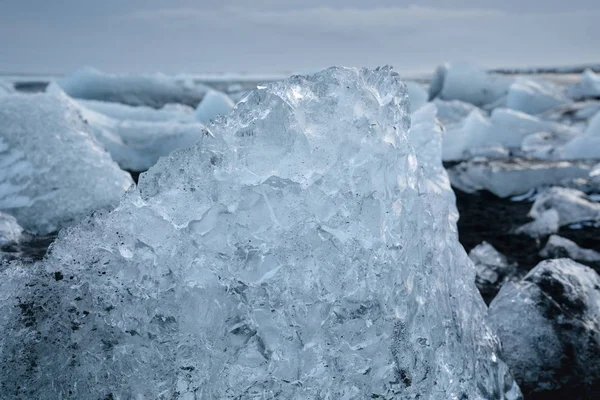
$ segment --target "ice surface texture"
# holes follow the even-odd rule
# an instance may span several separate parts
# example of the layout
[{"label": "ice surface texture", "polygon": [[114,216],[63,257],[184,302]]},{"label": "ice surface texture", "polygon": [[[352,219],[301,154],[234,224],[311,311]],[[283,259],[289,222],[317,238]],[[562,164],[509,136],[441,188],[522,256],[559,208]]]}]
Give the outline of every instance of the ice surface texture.
[{"label": "ice surface texture", "polygon": [[474,268],[457,239],[455,200],[440,161],[441,133],[434,120],[435,108],[430,104],[415,113],[411,132],[406,87],[389,68],[370,70],[331,68],[309,77],[296,76],[250,93],[228,116],[209,126],[210,133],[194,148],[176,151],[141,176],[138,190],[131,190],[114,211],[62,232],[50,255],[31,278],[19,267],[8,268],[0,281],[11,297],[0,305],[1,392],[20,393],[26,397],[120,398],[359,399],[516,399],[520,393],[502,362],[496,357],[497,341],[483,322],[486,308],[474,284]]},{"label": "ice surface texture", "polygon": [[525,393],[532,399],[597,399],[600,394],[600,360],[598,356],[600,349],[600,278],[594,270],[568,259],[558,259],[540,263],[518,283],[506,283],[490,306],[489,319],[502,341],[504,349],[503,354]]},{"label": "ice surface texture", "polygon": [[79,116],[76,109],[62,98],[50,95],[8,95],[0,98],[0,209],[13,215],[24,228],[33,233],[46,234],[55,231],[96,210],[116,205],[125,191],[132,183],[131,177],[121,170],[93,137],[88,127]]}]

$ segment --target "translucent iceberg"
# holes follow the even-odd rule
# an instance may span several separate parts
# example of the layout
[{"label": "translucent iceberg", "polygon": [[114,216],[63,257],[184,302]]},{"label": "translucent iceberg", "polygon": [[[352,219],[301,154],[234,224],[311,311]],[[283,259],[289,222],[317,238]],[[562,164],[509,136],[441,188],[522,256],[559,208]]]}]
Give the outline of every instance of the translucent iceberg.
[{"label": "translucent iceberg", "polygon": [[194,107],[201,101],[208,89],[205,85],[188,85],[171,77],[159,74],[148,76],[113,75],[104,73],[92,68],[84,68],[62,78],[57,83],[69,96],[80,99],[96,100],[121,103],[136,106],[146,106],[158,108],[170,103],[179,103]]},{"label": "translucent iceberg", "polygon": [[519,282],[505,284],[491,304],[488,318],[503,342],[503,355],[528,398],[547,398],[580,400],[597,398],[600,393],[600,360],[598,353],[600,342],[600,277],[594,270],[568,259],[559,259],[541,262]]},{"label": "translucent iceberg", "polygon": [[130,175],[122,171],[94,138],[88,127],[80,117],[76,108],[63,98],[46,94],[33,95],[12,95],[0,97],[0,209],[13,215],[24,228],[33,233],[46,234],[60,229],[96,210],[115,206],[132,182]]},{"label": "translucent iceberg", "polygon": [[206,95],[202,101],[198,106],[195,113],[197,120],[203,123],[206,123],[220,115],[226,115],[231,111],[235,104],[226,94],[217,91],[211,90]]},{"label": "translucent iceberg", "polygon": [[486,105],[497,102],[506,96],[513,79],[497,74],[489,73],[482,69],[468,64],[460,63],[455,63],[451,64],[445,64],[437,68],[429,89],[429,99],[439,98],[443,100],[460,100],[480,107]]},{"label": "translucent iceberg", "polygon": [[195,148],[176,151],[141,176],[138,190],[131,190],[112,213],[94,216],[80,226],[62,232],[47,260],[32,274],[17,267],[3,270],[0,309],[0,365],[5,366],[0,382],[6,393],[19,392],[24,397],[85,397],[90,393],[99,398],[211,398],[360,399],[369,398],[486,399],[519,398],[520,392],[496,353],[497,343],[483,322],[486,308],[474,285],[474,268],[457,239],[454,197],[440,162],[441,134],[434,121],[435,108],[429,105],[418,111],[411,131],[405,86],[389,68],[370,70],[331,68],[309,77],[296,76],[254,91],[225,118],[208,127],[210,132]]},{"label": "translucent iceberg", "polygon": [[515,82],[510,87],[507,95],[506,106],[507,108],[533,115],[542,113],[552,109],[572,102],[572,100],[565,96],[562,89],[548,82],[537,80],[522,78],[517,78]]},{"label": "translucent iceberg", "polygon": [[579,100],[589,98],[600,98],[600,77],[596,74],[590,69],[586,69],[581,76],[580,81],[572,85],[567,88],[567,95],[574,99]]}]

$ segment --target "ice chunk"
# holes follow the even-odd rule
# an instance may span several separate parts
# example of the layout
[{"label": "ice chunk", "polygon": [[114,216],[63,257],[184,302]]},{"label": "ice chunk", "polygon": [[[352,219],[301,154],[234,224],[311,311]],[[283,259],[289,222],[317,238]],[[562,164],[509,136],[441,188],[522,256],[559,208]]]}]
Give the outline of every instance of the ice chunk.
[{"label": "ice chunk", "polygon": [[596,74],[590,69],[586,69],[583,73],[581,77],[580,81],[572,85],[567,88],[567,95],[574,99],[578,100],[588,98],[600,98],[600,77]]},{"label": "ice chunk", "polygon": [[590,249],[584,249],[580,247],[574,242],[568,239],[553,234],[549,239],[544,248],[540,252],[540,256],[546,258],[560,258],[567,257],[579,262],[588,263],[600,263],[600,253]]},{"label": "ice chunk", "polygon": [[600,203],[590,201],[583,192],[575,189],[558,187],[552,187],[538,195],[529,214],[533,218],[537,218],[543,214],[546,210],[553,209],[557,211],[559,215],[559,225],[563,226],[575,223],[587,221],[596,221],[600,220]]},{"label": "ice chunk", "polygon": [[14,90],[11,84],[0,81],[0,96],[6,95],[10,94],[14,92]]},{"label": "ice chunk", "polygon": [[206,86],[199,84],[191,86],[165,75],[159,74],[147,76],[109,75],[92,68],[84,68],[62,78],[57,83],[69,96],[80,99],[96,100],[121,103],[136,106],[146,106],[159,108],[169,103],[179,103],[194,107],[200,102],[208,90]]},{"label": "ice chunk", "polygon": [[[140,113],[133,111],[134,107],[120,105],[110,106],[112,114],[117,117],[133,117],[133,120],[126,120],[115,119],[86,107],[90,103],[72,100],[54,83],[48,86],[48,92],[60,97],[77,109],[98,140],[122,169],[139,172],[148,170],[161,157],[167,155],[176,149],[191,147],[199,141],[206,132],[205,126],[195,120],[192,113],[190,122],[162,120],[158,115],[169,115],[158,110],[151,110],[140,107]],[[134,119],[144,114],[153,115],[150,121],[143,121]],[[97,104],[92,107],[97,108]]]},{"label": "ice chunk", "polygon": [[79,116],[76,109],[63,98],[45,94],[32,95],[12,95],[0,97],[0,209],[13,215],[24,228],[33,233],[45,234],[70,224],[95,210],[114,206],[132,182],[131,177],[119,168],[93,137],[89,129]]},{"label": "ice chunk", "polygon": [[583,135],[577,136],[556,151],[556,157],[560,159],[600,159],[600,111],[591,118]]},{"label": "ice chunk", "polygon": [[555,153],[556,153],[555,157],[558,159],[567,160],[576,160],[589,159],[596,160],[600,159],[600,136],[594,136],[582,135],[577,137],[576,137],[564,145],[558,148]]},{"label": "ice chunk", "polygon": [[[471,111],[469,115],[460,123],[449,126],[444,134],[443,145],[443,161],[451,161],[462,160],[469,157],[467,153],[468,149],[474,149],[485,146],[484,136],[491,127],[491,123],[481,110],[477,109]],[[498,142],[493,144],[501,146]]]},{"label": "ice chunk", "polygon": [[76,101],[87,109],[91,110],[117,120],[152,122],[164,122],[169,121],[190,122],[195,120],[194,113],[194,109],[188,106],[177,104],[168,104],[157,110],[153,108],[145,106],[131,106],[124,104],[93,100],[80,100]]},{"label": "ice chunk", "polygon": [[468,150],[467,150],[466,154],[468,158],[476,158],[493,159],[497,160],[500,159],[510,159],[510,154],[509,150],[504,147],[500,145],[491,145],[486,147],[480,147]]},{"label": "ice chunk", "polygon": [[475,265],[476,275],[476,285],[485,300],[491,300],[496,294],[506,279],[515,272],[516,265],[509,263],[506,257],[495,249],[492,245],[484,241],[472,249],[469,253],[469,257]]},{"label": "ice chunk", "polygon": [[535,238],[541,238],[557,232],[560,227],[560,217],[558,212],[554,209],[550,209],[538,213],[534,221],[530,222],[519,227],[515,231],[516,234],[523,234]]},{"label": "ice chunk", "polygon": [[436,106],[438,110],[438,119],[445,125],[450,125],[462,122],[473,110],[477,109],[477,107],[471,104],[457,100],[445,101],[446,100],[435,99],[433,102]]},{"label": "ice chunk", "polygon": [[517,284],[506,283],[490,306],[488,319],[500,337],[503,345],[503,355],[524,392],[530,398],[583,399],[597,398],[600,385],[600,360],[598,353],[600,342],[600,278],[594,270],[568,259],[559,259],[540,263]]},{"label": "ice chunk", "polygon": [[515,82],[510,87],[507,97],[506,104],[507,108],[533,115],[542,113],[552,109],[573,102],[569,98],[564,95],[562,89],[548,82],[537,80],[522,78],[517,78]]},{"label": "ice chunk", "polygon": [[11,244],[17,243],[19,242],[23,232],[23,228],[19,225],[17,221],[13,216],[6,213],[0,211],[0,250],[5,247]]},{"label": "ice chunk", "polygon": [[458,164],[448,169],[448,173],[453,186],[465,192],[470,193],[481,190],[487,190],[500,197],[508,197],[523,194],[532,189],[559,184],[564,182],[569,183],[578,178],[587,179],[592,168],[592,164],[588,162],[548,161],[537,161],[518,159],[513,159],[509,161],[497,160],[472,160]]},{"label": "ice chunk", "polygon": [[586,136],[600,137],[600,111],[599,111],[591,118],[590,119],[587,127],[585,133]]},{"label": "ice chunk", "polygon": [[[228,115],[208,127],[212,134],[193,148],[173,152],[140,177],[139,190],[131,190],[112,213],[91,217],[86,223],[62,233],[49,256],[30,280],[21,278],[20,269],[6,271],[0,282],[11,281],[7,302],[0,302],[0,361],[6,372],[0,378],[7,393],[19,389],[25,398],[64,397],[165,398],[272,398],[299,399],[428,398],[517,399],[520,392],[495,352],[497,343],[483,322],[487,309],[475,287],[473,266],[457,239],[454,198],[440,162],[441,134],[435,127],[433,104],[418,110],[411,132],[406,88],[390,69],[331,68],[309,77],[296,76],[254,91]],[[29,324],[15,304],[17,298],[34,315],[35,324]]]},{"label": "ice chunk", "polygon": [[459,100],[470,103],[477,106],[483,106],[487,104],[493,103],[505,97],[512,82],[512,79],[498,74],[489,73],[479,68],[467,64],[459,63],[452,64],[444,64],[437,69],[429,89],[429,95],[430,99],[437,98],[444,100]]},{"label": "ice chunk", "polygon": [[414,112],[420,108],[427,103],[428,99],[428,93],[426,89],[420,84],[416,82],[407,81],[406,84],[407,86],[411,112]]},{"label": "ice chunk", "polygon": [[533,116],[516,111],[503,108],[494,109],[489,119],[479,110],[473,110],[462,124],[449,127],[444,139],[444,160],[461,160],[468,156],[467,150],[499,145],[508,148],[516,149],[520,148],[524,139],[530,135],[543,132],[547,135],[547,142],[554,147],[567,142],[577,135],[577,131],[565,125],[549,121],[545,121]]},{"label": "ice chunk", "polygon": [[235,105],[231,99],[225,94],[221,92],[210,90],[196,109],[196,119],[203,123],[206,123],[220,115],[225,115],[229,113]]}]

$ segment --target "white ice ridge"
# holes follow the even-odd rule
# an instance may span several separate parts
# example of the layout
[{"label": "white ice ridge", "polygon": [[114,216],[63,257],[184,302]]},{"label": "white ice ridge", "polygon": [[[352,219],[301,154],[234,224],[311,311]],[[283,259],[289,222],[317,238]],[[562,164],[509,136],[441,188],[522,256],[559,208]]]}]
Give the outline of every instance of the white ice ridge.
[{"label": "white ice ridge", "polygon": [[119,203],[120,198],[132,183],[130,175],[122,171],[95,139],[75,108],[65,98],[44,94],[34,95],[9,95],[0,97],[0,210],[8,212],[16,218],[21,226],[32,233],[45,234],[55,231],[99,209],[110,208]]},{"label": "white ice ridge", "polygon": [[130,191],[115,210],[61,233],[48,258],[34,270],[10,266],[0,277],[0,363],[0,385],[6,393],[18,393],[24,397],[122,398],[357,399],[518,399],[520,394],[504,363],[497,357],[498,343],[483,321],[487,309],[474,285],[474,267],[457,239],[455,200],[441,163],[441,134],[434,121],[435,107],[429,104],[416,112],[411,130],[406,87],[389,67],[378,69],[330,68],[309,77],[295,76],[251,92],[229,115],[208,126],[209,131],[195,147],[171,153],[140,177],[139,188]]}]

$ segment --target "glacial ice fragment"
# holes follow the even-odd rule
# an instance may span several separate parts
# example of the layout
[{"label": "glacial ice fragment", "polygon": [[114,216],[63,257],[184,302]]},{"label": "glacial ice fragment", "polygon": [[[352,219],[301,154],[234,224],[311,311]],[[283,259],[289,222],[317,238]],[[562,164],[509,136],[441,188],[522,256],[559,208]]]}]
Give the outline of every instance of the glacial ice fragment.
[{"label": "glacial ice fragment", "polygon": [[114,103],[108,103],[97,101],[86,101],[70,99],[56,84],[49,84],[47,92],[60,97],[78,111],[90,128],[96,138],[110,154],[113,160],[117,162],[122,169],[139,172],[148,170],[162,156],[166,156],[175,149],[191,147],[199,141],[205,132],[205,126],[195,120],[193,112],[186,113],[180,109],[186,106],[173,106],[157,110],[141,106],[135,107]]},{"label": "glacial ice fragment", "polygon": [[509,263],[506,257],[495,249],[492,245],[484,241],[472,249],[469,253],[469,258],[474,262],[476,273],[476,284],[484,299],[491,300],[496,294],[506,279],[510,277],[515,271],[517,265]]},{"label": "glacial ice fragment", "polygon": [[553,234],[549,239],[544,248],[540,252],[540,256],[546,258],[562,258],[567,257],[579,262],[595,265],[598,264],[600,267],[600,253],[591,249],[583,249],[574,242],[570,240]]},{"label": "glacial ice fragment", "polygon": [[20,239],[23,232],[23,228],[19,225],[16,219],[12,216],[6,213],[0,211],[0,250],[5,247],[12,244],[17,243]]},{"label": "glacial ice fragment", "polygon": [[546,112],[556,107],[571,103],[573,101],[565,96],[562,89],[546,81],[522,78],[517,78],[514,83],[510,86],[507,97],[506,104],[507,108],[529,114],[534,115]]},{"label": "glacial ice fragment", "polygon": [[580,400],[597,398],[600,393],[600,359],[598,355],[600,342],[600,276],[592,269],[568,259],[542,261],[519,282],[505,284],[490,306],[488,319],[501,339],[503,346],[503,357],[510,366],[524,393],[531,398],[548,398]]},{"label": "glacial ice fragment", "polygon": [[600,77],[590,69],[586,69],[582,74],[579,82],[575,83],[567,88],[567,94],[572,98],[577,100],[589,98],[600,98]]},{"label": "glacial ice fragment", "polygon": [[13,215],[24,228],[33,233],[46,234],[57,230],[99,209],[108,208],[118,204],[120,198],[132,183],[130,175],[122,171],[95,139],[75,108],[62,98],[45,94],[33,95],[8,95],[0,98],[0,209]]},{"label": "glacial ice fragment", "polygon": [[444,100],[458,100],[470,103],[479,107],[495,103],[506,97],[509,88],[512,82],[512,79],[499,74],[489,73],[477,67],[463,63],[447,63],[437,68],[429,89],[429,99],[438,98]]},{"label": "glacial ice fragment", "polygon": [[405,86],[390,68],[367,69],[331,68],[308,77],[296,76],[251,92],[229,115],[208,126],[208,131],[196,146],[172,153],[142,175],[137,190],[131,190],[112,213],[94,215],[78,226],[62,232],[48,257],[33,275],[17,266],[3,270],[0,282],[0,343],[0,362],[8,372],[0,376],[3,393],[21,393],[26,397],[83,397],[146,398],[417,399],[518,399],[521,393],[497,355],[498,343],[483,321],[487,309],[474,285],[474,267],[457,239],[455,199],[441,164],[441,132],[436,126],[434,105],[427,105],[416,111],[411,129]]},{"label": "glacial ice fragment", "polygon": [[79,70],[63,78],[56,83],[70,96],[77,99],[96,100],[126,104],[134,106],[146,106],[158,108],[170,103],[181,103],[195,108],[209,88],[201,84],[189,85],[174,78],[160,74],[144,76],[113,75],[104,73],[93,68],[88,67]]},{"label": "glacial ice fragment", "polygon": [[228,114],[235,105],[233,101],[224,93],[213,90],[209,90],[206,94],[201,102],[196,109],[195,114],[197,120],[205,124],[219,116]]}]

